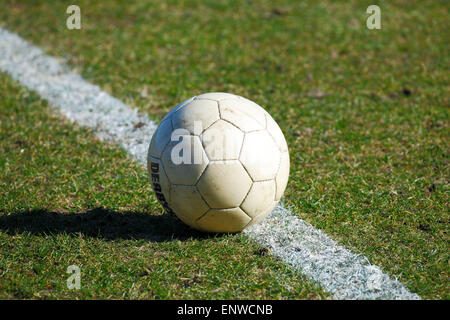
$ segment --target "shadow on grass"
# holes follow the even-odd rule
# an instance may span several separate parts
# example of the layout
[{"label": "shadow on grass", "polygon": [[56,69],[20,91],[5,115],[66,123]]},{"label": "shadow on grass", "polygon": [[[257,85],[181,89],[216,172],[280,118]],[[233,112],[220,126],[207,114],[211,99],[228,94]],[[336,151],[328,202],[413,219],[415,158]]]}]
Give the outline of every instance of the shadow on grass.
[{"label": "shadow on grass", "polygon": [[9,234],[19,234],[25,232],[38,235],[53,234],[82,234],[86,236],[106,239],[110,240],[117,239],[145,239],[154,242],[166,242],[176,240],[186,240],[191,238],[202,239],[217,237],[217,235],[199,232],[188,227],[175,218],[168,215],[153,215],[135,212],[118,212],[102,208],[96,208],[85,212],[77,213],[61,213],[38,209],[20,212],[7,215],[6,214],[0,215],[0,229]]}]

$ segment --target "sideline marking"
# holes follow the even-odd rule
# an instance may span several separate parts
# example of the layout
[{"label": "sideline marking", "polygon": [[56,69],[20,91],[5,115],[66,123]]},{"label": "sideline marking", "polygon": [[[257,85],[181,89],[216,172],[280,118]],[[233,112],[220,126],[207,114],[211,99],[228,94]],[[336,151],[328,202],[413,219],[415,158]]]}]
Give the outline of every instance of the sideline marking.
[{"label": "sideline marking", "polygon": [[[139,115],[136,110],[104,92],[98,87],[87,82],[64,66],[56,59],[45,54],[40,49],[7,30],[0,28],[0,69],[27,88],[36,92],[69,119],[79,125],[93,129],[97,137],[104,141],[119,144],[141,164],[146,166],[147,151],[152,135],[158,126],[145,115]],[[301,272],[311,279],[317,282],[337,299],[421,299],[418,295],[411,292],[396,279],[392,279],[376,266],[371,265],[364,256],[354,254],[344,247],[337,244],[328,236],[308,223],[298,218],[281,205],[278,205],[269,217],[259,224],[250,227],[243,232],[259,244],[270,248],[272,254]],[[141,123],[140,128],[134,128],[137,123]]]}]

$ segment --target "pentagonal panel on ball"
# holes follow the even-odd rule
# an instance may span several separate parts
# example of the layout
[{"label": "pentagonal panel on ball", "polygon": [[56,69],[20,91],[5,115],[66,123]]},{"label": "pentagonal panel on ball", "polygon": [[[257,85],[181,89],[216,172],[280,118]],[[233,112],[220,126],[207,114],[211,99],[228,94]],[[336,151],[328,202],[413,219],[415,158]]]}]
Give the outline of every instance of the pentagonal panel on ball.
[{"label": "pentagonal panel on ball", "polygon": [[219,115],[218,104],[216,101],[208,100],[199,100],[195,99],[190,102],[175,112],[172,116],[172,122],[174,129],[184,129],[188,131],[191,135],[200,135],[203,131],[220,118]]},{"label": "pentagonal panel on ball", "polygon": [[209,208],[208,206],[202,198],[195,186],[172,185],[170,192],[170,205],[172,209],[180,220],[193,227],[195,227],[196,223],[195,221],[205,213]]},{"label": "pentagonal panel on ball", "polygon": [[239,97],[241,101],[245,106],[247,110],[252,110],[252,113],[254,113],[258,114],[257,118],[258,122],[259,122],[265,126],[265,121],[267,120],[261,116],[268,112],[262,107],[253,101],[241,96]]},{"label": "pentagonal panel on ball", "polygon": [[153,136],[150,144],[149,151],[149,155],[153,157],[160,158],[163,151],[165,147],[169,142],[171,138],[172,130],[173,132],[172,124],[170,118],[161,122]]},{"label": "pentagonal panel on ball", "polygon": [[212,209],[207,212],[204,216],[197,220],[197,225],[199,229],[210,232],[239,232],[243,230],[252,219],[244,213],[240,208],[231,208],[229,209]]},{"label": "pentagonal panel on ball", "polygon": [[242,149],[240,157],[241,162],[248,172],[254,181],[268,180],[274,178],[278,171],[280,159],[280,152],[274,141],[266,130],[251,132],[245,135]]},{"label": "pentagonal panel on ball", "polygon": [[284,135],[276,122],[270,115],[270,114],[266,113],[267,125],[267,130],[273,138],[275,141],[278,147],[281,152],[287,151],[288,148],[287,145]]},{"label": "pentagonal panel on ball", "polygon": [[275,200],[279,200],[283,194],[287,184],[289,176],[290,162],[289,156],[289,152],[288,151],[281,153],[281,161],[279,170],[276,177],[276,195]]},{"label": "pentagonal panel on ball", "polygon": [[205,169],[209,162],[200,140],[198,136],[180,136],[179,140],[170,142],[163,151],[161,159],[169,180],[172,184],[189,185],[195,185]]},{"label": "pentagonal panel on ball", "polygon": [[182,108],[186,105],[193,100],[194,100],[195,97],[190,97],[192,98],[187,99],[180,103],[169,111],[167,115],[164,117],[162,121],[163,121],[169,118],[174,113],[178,110]]},{"label": "pentagonal panel on ball", "polygon": [[170,183],[163,167],[162,163],[159,159],[152,157],[148,157],[148,166],[149,178],[156,196],[159,202],[164,206],[166,206],[170,200]]},{"label": "pentagonal panel on ball", "polygon": [[245,132],[253,131],[257,130],[261,130],[265,128],[265,116],[263,112],[259,106],[251,104],[244,99],[230,100],[219,101],[219,106],[221,119],[227,120]]},{"label": "pentagonal panel on ball", "polygon": [[243,209],[246,214],[253,218],[264,212],[269,209],[272,205],[275,199],[276,188],[275,184],[275,180],[269,180],[267,181],[254,182],[248,194],[243,202],[240,207]]},{"label": "pentagonal panel on ball", "polygon": [[203,197],[211,208],[229,208],[239,206],[245,197],[252,184],[252,180],[251,179],[239,161],[235,160],[231,160],[227,161],[211,161],[204,173],[198,182],[197,186]]},{"label": "pentagonal panel on ball", "polygon": [[235,160],[239,158],[239,154],[241,149],[244,136],[244,133],[239,129],[230,123],[223,120],[219,120],[205,130],[201,137],[205,152],[210,160]]},{"label": "pentagonal panel on ball", "polygon": [[196,97],[196,99],[208,99],[218,101],[226,99],[237,99],[240,97],[238,96],[233,94],[221,92],[212,92],[208,93],[202,94]]}]

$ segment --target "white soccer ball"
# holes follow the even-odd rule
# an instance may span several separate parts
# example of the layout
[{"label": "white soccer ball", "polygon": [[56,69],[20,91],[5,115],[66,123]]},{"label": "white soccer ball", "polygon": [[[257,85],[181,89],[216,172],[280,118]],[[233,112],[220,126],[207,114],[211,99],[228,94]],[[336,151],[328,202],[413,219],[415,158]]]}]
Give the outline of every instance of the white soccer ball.
[{"label": "white soccer ball", "polygon": [[173,213],[186,224],[198,230],[209,232],[238,232],[249,226],[262,220],[273,210],[284,192],[289,176],[289,157],[288,148],[283,134],[276,122],[263,108],[248,99],[228,93],[206,93],[186,100],[171,110],[161,122],[151,140],[148,155],[148,169],[152,186],[157,198],[167,213]]}]

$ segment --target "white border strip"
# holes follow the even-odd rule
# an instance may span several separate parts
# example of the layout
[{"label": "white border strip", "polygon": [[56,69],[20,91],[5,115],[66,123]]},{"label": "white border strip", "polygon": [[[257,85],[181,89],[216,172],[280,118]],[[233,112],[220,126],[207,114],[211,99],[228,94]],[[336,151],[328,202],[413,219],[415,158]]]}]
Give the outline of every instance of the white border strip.
[{"label": "white border strip", "polygon": [[[7,73],[14,79],[29,89],[37,92],[42,98],[47,100],[71,121],[92,129],[101,140],[117,143],[136,159],[140,163],[145,166],[148,145],[157,125],[146,116],[142,115],[119,100],[100,90],[100,88],[87,82],[80,76],[63,67],[55,58],[46,55],[38,48],[5,29],[0,28],[0,70]],[[418,295],[410,292],[397,279],[391,279],[377,267],[371,265],[365,257],[354,254],[336,243],[329,237],[306,222],[299,219],[282,206],[278,206],[266,220],[244,231],[247,235],[261,245],[269,248],[272,254],[318,283],[338,299],[421,299]]]}]

